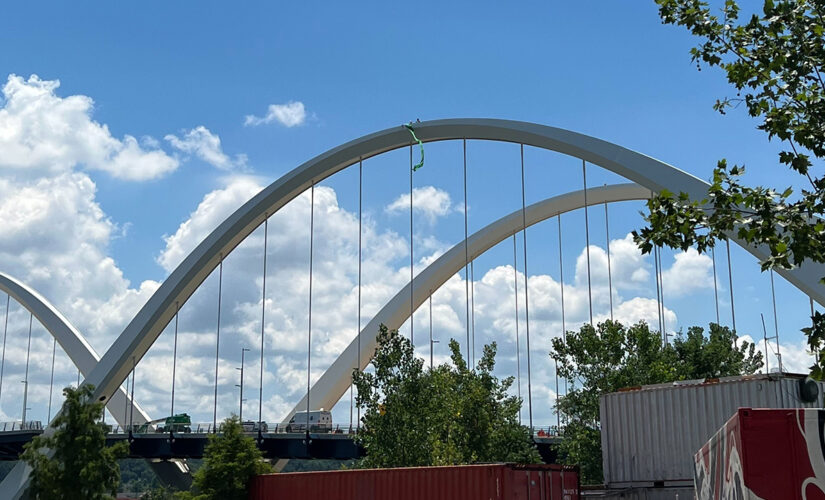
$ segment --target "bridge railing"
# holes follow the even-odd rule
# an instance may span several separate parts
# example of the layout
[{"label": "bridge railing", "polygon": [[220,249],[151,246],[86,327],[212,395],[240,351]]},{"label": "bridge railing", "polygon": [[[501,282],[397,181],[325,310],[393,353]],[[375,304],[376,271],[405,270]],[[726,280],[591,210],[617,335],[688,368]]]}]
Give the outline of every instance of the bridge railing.
[{"label": "bridge railing", "polygon": [[41,421],[28,421],[24,422],[20,421],[12,421],[10,422],[0,422],[0,432],[23,431],[43,431],[43,425]]}]

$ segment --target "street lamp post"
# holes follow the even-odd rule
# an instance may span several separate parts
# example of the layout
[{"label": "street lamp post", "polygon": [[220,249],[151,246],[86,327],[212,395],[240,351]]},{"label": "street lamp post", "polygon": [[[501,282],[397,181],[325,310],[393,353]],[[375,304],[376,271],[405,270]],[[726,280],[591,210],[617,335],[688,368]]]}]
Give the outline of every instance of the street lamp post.
[{"label": "street lamp post", "polygon": [[242,348],[241,367],[236,369],[240,370],[240,384],[236,384],[236,387],[239,387],[240,391],[239,400],[239,419],[242,426],[243,422],[242,414],[244,398],[243,400],[244,368],[244,364],[245,352],[249,351],[249,348]]}]

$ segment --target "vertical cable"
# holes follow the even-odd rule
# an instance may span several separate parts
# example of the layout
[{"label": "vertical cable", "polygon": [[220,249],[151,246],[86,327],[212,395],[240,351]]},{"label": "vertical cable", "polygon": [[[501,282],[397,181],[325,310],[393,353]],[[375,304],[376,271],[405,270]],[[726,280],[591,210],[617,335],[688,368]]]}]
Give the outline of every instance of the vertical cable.
[{"label": "vertical cable", "polygon": [[467,166],[466,139],[463,139],[463,178],[464,200],[464,240],[465,262],[464,271],[465,269],[465,292],[466,314],[467,360],[470,361],[470,323],[469,300],[469,284],[468,265],[469,261],[468,252],[468,205],[467,200],[468,196],[467,191]]},{"label": "vertical cable", "polygon": [[607,201],[604,203],[605,215],[605,220],[606,236],[607,244],[606,242],[607,254],[608,280],[608,285],[610,309],[610,316],[611,322],[614,318],[613,313],[612,280],[611,260],[610,247],[609,219],[608,206]]},{"label": "vertical cable", "polygon": [[515,334],[517,351],[516,355],[517,367],[517,392],[520,403],[519,410],[519,422],[521,425],[521,382],[520,359],[519,319],[518,296],[517,265],[517,248],[516,235],[514,232],[513,237],[513,257],[514,295],[515,317]]},{"label": "vertical cable", "polygon": [[522,194],[522,211],[523,233],[524,268],[525,284],[525,308],[526,330],[527,367],[528,377],[528,403],[529,423],[532,435],[533,424],[532,411],[531,378],[531,366],[529,316],[528,272],[527,247],[526,222],[526,198],[524,160],[524,145],[520,143]]},{"label": "vertical cable", "polygon": [[414,259],[413,252],[414,248],[413,239],[413,148],[411,143],[409,149],[410,169],[409,173],[410,189],[410,341],[414,350],[415,345],[414,340],[414,271]]},{"label": "vertical cable", "polygon": [[[779,340],[778,323],[775,294],[774,279],[774,273],[772,268],[770,271],[771,291],[774,318],[775,334],[775,341],[777,348],[776,354],[777,356],[780,373],[782,373],[782,365]],[[767,350],[766,355],[767,357]]]},{"label": "vertical cable", "polygon": [[732,267],[730,255],[730,247],[729,240],[726,240],[727,245],[726,247],[727,251],[727,255],[729,276],[729,284],[730,292],[731,306],[732,324],[734,332],[736,332],[735,311],[733,290],[732,275]]},{"label": "vertical cable", "polygon": [[[127,403],[124,407],[124,421],[123,419],[124,433],[128,428],[128,419],[129,413],[128,414],[129,407],[127,399]],[[126,383],[126,395],[128,399],[130,384],[129,376],[128,373],[125,381]]]},{"label": "vertical cable", "polygon": [[471,328],[471,334],[472,350],[471,352],[472,366],[475,366],[475,349],[476,345],[475,334],[474,309],[474,260],[470,260],[470,294]]},{"label": "vertical cable", "polygon": [[130,400],[130,411],[129,422],[130,434],[133,429],[134,402],[135,373],[136,365],[135,357],[133,355],[132,360],[133,364],[132,371],[131,393]]},{"label": "vertical cable", "polygon": [[658,277],[659,270],[658,261],[658,246],[653,246],[654,270],[654,277],[656,286],[657,300],[657,320],[658,318],[660,336],[664,339],[661,314],[662,309],[661,305],[660,284]]},{"label": "vertical cable", "polygon": [[[564,284],[563,261],[562,236],[561,213],[557,215],[558,226],[559,260],[560,280],[560,294],[561,308],[562,336],[566,344],[566,328],[564,300]],[[567,378],[564,380],[565,388],[565,394],[568,394]]]},{"label": "vertical cable", "polygon": [[717,275],[715,255],[715,247],[711,247],[712,258],[713,268],[714,292],[715,303],[716,321],[717,326],[720,323],[719,308],[718,290],[717,279]]},{"label": "vertical cable", "polygon": [[55,364],[56,346],[56,338],[53,338],[53,348],[51,370],[50,383],[49,398],[48,411],[47,422],[51,422],[51,411],[53,391],[54,371]]},{"label": "vertical cable", "polygon": [[433,341],[432,318],[432,292],[431,290],[428,298],[429,300],[429,335],[430,345],[429,343],[430,351],[430,369],[432,372],[433,366],[433,345],[434,345]]},{"label": "vertical cable", "polygon": [[222,278],[223,254],[220,254],[219,273],[219,286],[218,291],[217,314],[216,345],[215,379],[214,394],[213,423],[213,432],[217,432],[217,405],[218,383],[219,359],[219,345],[220,337],[221,315]]},{"label": "vertical cable", "polygon": [[9,309],[10,301],[10,295],[7,295],[7,301],[5,314],[3,342],[2,353],[2,358],[0,358],[0,398],[2,395],[2,384],[4,368],[5,359],[6,343],[8,324]]},{"label": "vertical cable", "polygon": [[[30,320],[28,332],[28,339],[27,348],[26,363],[24,383],[23,405],[22,416],[22,421],[24,428],[26,421],[27,404],[28,382],[28,377],[30,357],[30,353],[32,330],[33,315],[30,312]],[[104,417],[105,415],[105,408],[104,410]]]},{"label": "vertical cable", "polygon": [[[362,266],[362,160],[359,159],[359,198],[358,221],[359,232],[358,237],[358,293],[357,316],[358,329],[357,330],[357,369],[361,371],[361,322]],[[357,421],[356,428],[360,428],[360,405],[356,410]]]},{"label": "vertical cable", "polygon": [[591,285],[591,267],[590,252],[589,248],[590,244],[589,235],[589,223],[588,210],[587,191],[586,168],[586,162],[582,160],[583,183],[584,201],[585,226],[586,242],[586,253],[588,276],[588,293],[589,313],[590,325],[593,326],[592,288]]},{"label": "vertical cable", "polygon": [[178,335],[178,326],[179,308],[179,304],[176,300],[175,325],[174,333],[173,350],[173,361],[171,399],[171,406],[170,415],[175,415],[174,411],[175,397],[176,373],[176,359]]},{"label": "vertical cable", "polygon": [[258,430],[259,436],[262,432],[262,404],[263,398],[262,394],[263,388],[264,363],[265,335],[265,320],[266,298],[267,255],[268,247],[268,213],[265,213],[264,228],[263,268],[262,291],[261,334],[260,359],[259,392],[259,403]]},{"label": "vertical cable", "polygon": [[659,285],[661,296],[660,306],[661,308],[662,328],[664,339],[665,345],[667,342],[667,337],[665,311],[664,298],[664,294],[662,260],[662,248],[659,248],[658,255],[658,265],[659,271],[658,273]]},{"label": "vertical cable", "polygon": [[553,434],[557,434],[560,428],[560,416],[558,404],[559,391],[558,370],[558,362],[554,358],[555,372],[555,382],[556,402],[556,406],[555,411],[557,418],[556,433]]},{"label": "vertical cable", "polygon": [[[310,427],[309,419],[310,405],[310,399],[311,363],[311,340],[312,318],[312,304],[313,262],[314,240],[314,180],[311,186],[311,199],[310,238],[309,273],[308,327],[308,337],[307,368],[307,387],[306,416],[306,432],[308,437]],[[307,446],[310,441],[307,438]]]}]

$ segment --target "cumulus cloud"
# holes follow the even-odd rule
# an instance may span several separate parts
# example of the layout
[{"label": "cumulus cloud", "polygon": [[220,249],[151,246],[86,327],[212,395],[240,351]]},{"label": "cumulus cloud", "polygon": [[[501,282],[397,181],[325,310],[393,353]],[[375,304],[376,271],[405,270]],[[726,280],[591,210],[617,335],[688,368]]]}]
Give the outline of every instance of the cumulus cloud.
[{"label": "cumulus cloud", "polygon": [[[433,186],[425,186],[413,188],[413,210],[426,218],[428,221],[433,222],[437,218],[449,214],[452,206],[452,202],[449,193]],[[390,213],[402,213],[410,209],[410,193],[403,193],[384,209]]]},{"label": "cumulus cloud", "polygon": [[284,104],[273,104],[269,105],[266,115],[262,117],[258,117],[253,115],[246,115],[244,124],[247,126],[254,126],[276,122],[288,128],[299,126],[304,124],[307,116],[304,104],[299,101],[290,101]]},{"label": "cumulus cloud", "polygon": [[668,269],[662,271],[662,282],[666,296],[673,297],[680,297],[702,289],[713,288],[712,261],[710,257],[699,253],[691,247],[685,252],[681,252],[675,255],[673,265]]},{"label": "cumulus cloud", "polygon": [[147,145],[141,146],[133,136],[125,135],[122,140],[113,137],[106,125],[92,120],[93,100],[89,97],[81,95],[62,97],[55,94],[61,83],[57,80],[42,80],[34,74],[26,80],[16,75],[10,75],[3,89],[3,105],[0,111],[0,170],[7,175],[57,175],[68,172],[77,167],[92,170],[104,171],[117,178],[136,181],[158,178],[176,169],[180,163],[162,151]]},{"label": "cumulus cloud", "polygon": [[193,154],[207,163],[218,168],[226,170],[236,167],[241,167],[245,166],[247,159],[245,155],[241,154],[232,159],[222,151],[221,141],[218,135],[213,133],[204,126],[198,126],[184,133],[181,138],[171,134],[166,135],[165,139],[176,149],[188,154]]}]

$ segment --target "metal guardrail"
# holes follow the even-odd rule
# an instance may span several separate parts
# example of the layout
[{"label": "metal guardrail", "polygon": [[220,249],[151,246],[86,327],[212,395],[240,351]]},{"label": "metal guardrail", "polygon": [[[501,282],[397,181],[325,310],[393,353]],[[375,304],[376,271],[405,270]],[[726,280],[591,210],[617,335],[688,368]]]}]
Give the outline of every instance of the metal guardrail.
[{"label": "metal guardrail", "polygon": [[25,431],[43,431],[43,426],[41,421],[28,421],[24,422],[20,421],[13,421],[11,422],[0,422],[0,432]]}]

